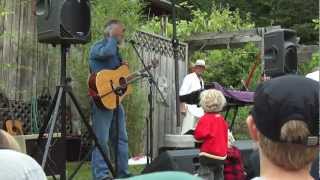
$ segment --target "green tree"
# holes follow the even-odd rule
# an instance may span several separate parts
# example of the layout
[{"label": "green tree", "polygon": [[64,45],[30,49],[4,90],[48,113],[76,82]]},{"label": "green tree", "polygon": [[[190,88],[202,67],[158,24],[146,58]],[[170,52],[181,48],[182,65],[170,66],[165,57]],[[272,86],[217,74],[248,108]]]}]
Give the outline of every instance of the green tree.
[{"label": "green tree", "polygon": [[[227,9],[218,8],[214,5],[212,11],[208,13],[199,9],[190,11],[192,15],[193,19],[189,21],[187,20],[177,20],[177,36],[183,40],[190,36],[191,34],[203,32],[226,32],[235,31],[253,28],[255,23],[252,23],[251,18],[248,13],[245,18],[240,17],[240,11],[231,11]],[[160,18],[155,17],[141,27],[143,30],[154,33],[159,34],[161,33]],[[172,35],[172,24],[168,23],[167,25],[168,33],[165,35],[170,38]]]},{"label": "green tree", "polygon": [[299,68],[299,73],[303,75],[307,75],[306,74],[311,72],[315,70],[315,68],[319,67],[320,59],[320,53],[318,52],[313,54],[311,60],[300,65],[299,64],[298,70]]},{"label": "green tree", "polygon": [[214,1],[226,7],[230,6],[231,10],[239,9],[244,17],[246,13],[250,13],[254,22],[260,27],[265,26],[276,25],[280,25],[285,28],[290,28],[296,30],[299,37],[301,37],[301,44],[314,44],[318,43],[319,32],[313,28],[312,19],[318,18],[319,12],[319,1],[315,0],[272,0],[268,1],[260,0],[236,0],[238,1],[230,0],[216,0]]},{"label": "green tree", "polygon": [[[196,52],[193,58],[196,59],[200,58],[203,59],[207,59],[206,71],[204,73],[204,79],[208,82],[218,82],[226,87],[239,89],[242,88],[241,80],[245,80],[248,78],[248,74],[252,67],[256,58],[258,50],[253,44],[249,43],[244,48],[238,49],[213,50],[209,51]],[[260,74],[260,70],[259,65],[254,75],[253,84],[251,84],[251,89],[254,90],[256,84]]]}]

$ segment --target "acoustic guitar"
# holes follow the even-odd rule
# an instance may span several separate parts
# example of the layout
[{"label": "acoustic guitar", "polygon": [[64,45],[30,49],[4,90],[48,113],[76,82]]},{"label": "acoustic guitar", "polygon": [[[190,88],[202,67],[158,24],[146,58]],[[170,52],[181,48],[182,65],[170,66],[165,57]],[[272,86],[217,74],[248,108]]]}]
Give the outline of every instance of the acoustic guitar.
[{"label": "acoustic guitar", "polygon": [[123,99],[123,98],[132,92],[131,84],[135,81],[144,77],[146,77],[145,71],[149,70],[156,67],[158,65],[158,61],[152,61],[151,65],[148,65],[146,68],[131,74],[127,65],[123,65],[114,70],[110,70],[108,69],[102,70],[97,73],[90,76],[88,81],[89,89],[95,91],[96,95],[93,98],[97,104],[99,104],[108,109],[112,110],[116,108],[117,104],[117,95],[119,98],[119,104]]},{"label": "acoustic guitar", "polygon": [[13,117],[12,106],[11,108],[11,104],[9,101],[9,105],[10,117],[11,119],[6,120],[5,123],[5,128],[8,133],[14,136],[17,135],[23,135],[23,124],[20,119],[16,119]]},{"label": "acoustic guitar", "polygon": [[17,135],[23,135],[23,125],[20,119],[8,119],[10,120],[6,120],[5,123],[6,129],[8,133],[14,136]]}]

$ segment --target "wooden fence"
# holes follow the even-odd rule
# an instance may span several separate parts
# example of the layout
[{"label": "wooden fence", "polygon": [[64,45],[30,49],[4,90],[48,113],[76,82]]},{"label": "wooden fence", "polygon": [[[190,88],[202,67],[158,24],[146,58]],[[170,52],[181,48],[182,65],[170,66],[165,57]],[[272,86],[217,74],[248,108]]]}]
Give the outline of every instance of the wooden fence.
[{"label": "wooden fence", "polygon": [[[158,149],[165,145],[165,134],[176,134],[180,132],[180,130],[177,126],[175,102],[176,102],[175,95],[175,63],[173,57],[173,53],[171,40],[160,36],[151,34],[144,32],[139,31],[135,34],[134,38],[136,43],[135,46],[136,46],[141,57],[142,57],[146,64],[150,64],[153,59],[159,60],[159,65],[153,72],[154,78],[158,85],[160,90],[164,96],[164,98],[168,106],[165,105],[159,92],[153,84],[153,108],[154,106],[153,115],[153,120],[151,129],[153,133],[152,141],[153,155],[158,155]],[[184,43],[180,43],[178,48],[179,76],[179,88],[183,79],[187,72],[187,65],[188,59],[187,55],[188,46]],[[145,86],[145,89],[148,89],[148,86]],[[148,110],[145,115],[148,116]]]},{"label": "wooden fence", "polygon": [[56,85],[58,77],[56,72],[60,61],[58,56],[48,53],[50,48],[48,45],[37,43],[36,22],[36,17],[34,14],[33,1],[27,0],[1,0],[0,3],[0,84],[1,92],[11,99],[27,101],[31,100],[31,97],[40,93],[44,87],[49,87],[51,90]]}]

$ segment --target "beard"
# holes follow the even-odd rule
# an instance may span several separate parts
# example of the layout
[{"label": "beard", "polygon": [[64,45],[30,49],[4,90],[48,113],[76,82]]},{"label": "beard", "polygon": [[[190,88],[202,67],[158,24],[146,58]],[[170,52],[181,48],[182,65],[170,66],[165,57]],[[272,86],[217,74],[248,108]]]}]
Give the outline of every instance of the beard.
[{"label": "beard", "polygon": [[119,41],[116,43],[118,43],[118,47],[121,48],[125,47],[126,45],[125,40],[126,39],[122,38],[117,40]]}]

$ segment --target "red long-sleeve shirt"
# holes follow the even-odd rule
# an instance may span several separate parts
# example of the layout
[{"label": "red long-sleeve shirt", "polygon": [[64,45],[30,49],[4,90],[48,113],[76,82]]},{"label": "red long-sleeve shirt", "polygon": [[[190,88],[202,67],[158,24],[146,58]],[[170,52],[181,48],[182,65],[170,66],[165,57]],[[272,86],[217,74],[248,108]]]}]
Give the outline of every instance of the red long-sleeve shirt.
[{"label": "red long-sleeve shirt", "polygon": [[196,140],[201,141],[203,142],[201,146],[200,147],[200,151],[202,154],[202,152],[215,156],[221,157],[226,157],[227,153],[228,133],[228,125],[223,116],[217,113],[205,113],[199,120],[199,121],[195,129],[194,136]]}]

